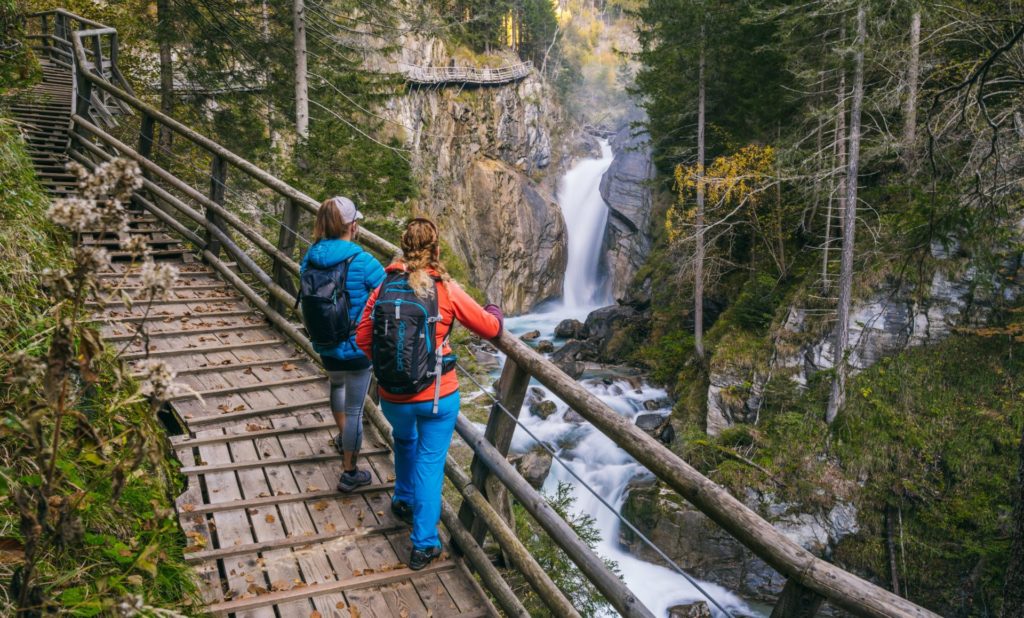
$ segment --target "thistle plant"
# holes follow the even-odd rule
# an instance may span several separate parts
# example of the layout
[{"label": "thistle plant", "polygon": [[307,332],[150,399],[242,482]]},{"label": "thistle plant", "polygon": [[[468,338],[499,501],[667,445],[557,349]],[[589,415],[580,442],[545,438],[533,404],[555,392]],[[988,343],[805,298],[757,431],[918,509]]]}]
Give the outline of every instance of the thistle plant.
[{"label": "thistle plant", "polygon": [[[147,463],[150,469],[163,470],[167,460],[161,443],[147,437],[156,434],[156,413],[165,399],[181,392],[173,371],[163,363],[149,362],[140,383],[130,382],[118,357],[132,343],[117,351],[106,349],[89,303],[122,300],[129,307],[144,303],[144,313],[133,339],[141,334],[152,302],[166,296],[178,276],[175,267],[154,262],[144,239],[129,235],[129,199],[142,183],[141,172],[135,163],[117,158],[90,171],[74,163],[68,167],[78,178],[78,196],[55,200],[46,214],[51,222],[69,231],[70,257],[62,266],[45,270],[40,281],[50,309],[45,344],[18,350],[3,360],[8,369],[0,399],[3,414],[0,436],[13,465],[0,469],[0,489],[18,510],[22,562],[11,577],[10,594],[20,617],[48,614],[53,602],[41,582],[39,569],[45,557],[80,550],[91,530],[85,515],[98,495],[110,496],[115,510],[128,481]],[[112,270],[108,251],[83,242],[85,233],[118,234],[120,248],[132,258],[122,277],[113,280],[101,278],[99,273]],[[103,611],[115,615],[135,615],[147,604],[137,595],[112,596]],[[155,578],[158,568],[155,546],[140,549],[132,567]],[[150,412],[141,423],[115,422],[107,425],[105,419],[129,419],[128,411],[147,405]],[[136,273],[140,282],[132,298],[123,284]],[[157,517],[167,520],[172,513],[153,505]],[[96,429],[102,417],[104,431]]]}]

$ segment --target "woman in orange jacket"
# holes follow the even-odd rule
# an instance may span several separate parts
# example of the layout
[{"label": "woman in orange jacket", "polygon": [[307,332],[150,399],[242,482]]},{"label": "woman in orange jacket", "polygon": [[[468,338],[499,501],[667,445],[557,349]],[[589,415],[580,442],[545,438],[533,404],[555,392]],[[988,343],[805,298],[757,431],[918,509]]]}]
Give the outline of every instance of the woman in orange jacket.
[{"label": "woman in orange jacket", "polygon": [[496,305],[479,306],[447,273],[439,258],[439,231],[430,219],[411,220],[401,239],[402,257],[388,267],[386,280],[370,295],[356,334],[356,343],[373,362],[380,389],[381,409],[393,427],[396,478],[392,510],[397,517],[412,524],[412,552],[408,564],[413,571],[423,568],[442,553],[436,527],[440,517],[444,465],[460,406],[459,386],[447,338],[456,320],[484,339],[493,339],[501,333],[504,315]]}]

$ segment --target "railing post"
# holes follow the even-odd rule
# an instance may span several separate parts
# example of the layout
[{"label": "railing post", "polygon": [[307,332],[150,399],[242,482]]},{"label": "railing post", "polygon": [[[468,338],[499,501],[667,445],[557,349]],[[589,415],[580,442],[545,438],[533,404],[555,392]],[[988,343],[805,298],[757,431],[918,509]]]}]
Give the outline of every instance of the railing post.
[{"label": "railing post", "polygon": [[152,159],[152,152],[154,137],[155,120],[149,113],[143,113],[141,121],[139,140],[138,152],[147,159]]},{"label": "railing post", "polygon": [[825,599],[820,595],[802,585],[794,579],[790,578],[786,583],[783,590],[776,603],[771,614],[771,618],[811,618],[815,615]]},{"label": "railing post", "polygon": [[[499,403],[517,418],[525,399],[531,376],[511,359],[506,359],[497,387]],[[488,465],[475,454],[471,464],[472,484],[483,494],[499,513],[509,515],[507,505],[508,493],[501,484],[488,482],[490,475]],[[485,437],[498,451],[502,456],[507,456],[516,426],[516,420],[509,417],[496,403],[492,405],[485,431]],[[459,517],[478,544],[482,543],[487,531],[483,521],[479,520],[468,506],[464,504],[460,510]]]},{"label": "railing post", "polygon": [[[210,200],[223,207],[225,200],[225,192],[227,169],[227,162],[219,155],[214,154],[211,164]],[[206,249],[216,257],[220,257],[221,243],[209,228],[214,226],[227,234],[227,229],[219,215],[207,207],[206,212],[207,228],[205,235]],[[150,142],[153,136],[150,135]]]},{"label": "railing post", "polygon": [[[288,198],[285,202],[280,225],[277,247],[279,251],[290,258],[293,257],[296,244],[296,230],[299,224],[301,208],[294,200]],[[273,276],[274,282],[290,294],[295,295],[297,291],[293,276],[280,261],[275,259],[273,266]],[[271,305],[280,313],[284,314],[291,307],[285,307],[279,300],[271,299]]]}]

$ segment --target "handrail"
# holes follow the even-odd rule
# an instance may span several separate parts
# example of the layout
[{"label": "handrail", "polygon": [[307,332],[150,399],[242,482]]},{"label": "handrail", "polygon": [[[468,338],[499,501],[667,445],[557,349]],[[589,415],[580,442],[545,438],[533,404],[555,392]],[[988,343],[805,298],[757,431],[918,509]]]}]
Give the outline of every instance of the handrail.
[{"label": "handrail", "polygon": [[[705,477],[659,442],[622,417],[548,360],[506,331],[491,342],[508,357],[507,363],[538,380],[669,486],[767,563],[789,579],[787,590],[793,582],[851,612],[867,616],[931,617],[935,614],[815,556],[789,539],[722,487]],[[42,14],[60,15],[97,28],[72,31],[71,38],[78,75],[87,83],[140,111],[150,122],[157,121],[213,155],[228,163],[308,212],[316,212],[315,200],[238,155],[146,104],[127,90],[110,83],[102,74],[102,62],[90,63],[82,37],[117,36],[115,31],[57,8]],[[230,271],[213,251],[204,250],[204,256],[280,328],[309,352],[308,340],[245,282]],[[362,241],[383,255],[396,255],[399,249],[383,238],[364,229]],[[229,245],[232,255],[248,257],[224,233],[218,234],[217,222],[193,212],[193,218],[200,218],[207,230]],[[478,444],[478,453],[488,453],[490,471],[507,478],[507,472],[488,448]],[[86,120],[81,126],[91,133],[103,133],[102,129]],[[164,201],[173,207],[181,207],[167,198],[165,193]],[[90,65],[98,65],[99,72],[89,70]],[[269,282],[259,277],[264,286]]]}]

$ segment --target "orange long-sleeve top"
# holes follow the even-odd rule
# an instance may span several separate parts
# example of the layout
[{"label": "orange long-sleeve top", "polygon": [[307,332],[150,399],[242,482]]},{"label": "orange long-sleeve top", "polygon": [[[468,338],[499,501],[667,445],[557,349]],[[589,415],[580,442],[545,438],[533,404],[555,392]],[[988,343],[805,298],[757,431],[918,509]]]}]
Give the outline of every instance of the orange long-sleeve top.
[{"label": "orange long-sleeve top", "polygon": [[[489,340],[500,335],[500,323],[497,318],[486,311],[454,281],[446,281],[438,284],[438,306],[441,319],[436,328],[436,345],[441,346],[456,320],[476,334]],[[369,297],[356,331],[356,345],[372,360],[373,310],[380,291],[379,286]],[[379,388],[380,398],[395,403],[410,403],[433,400],[436,385],[432,384],[416,394],[397,395]],[[444,397],[455,392],[459,387],[456,371],[450,371],[442,375],[440,396]],[[389,273],[405,269],[405,264],[398,262],[390,265],[385,269]],[[447,354],[451,352],[450,346],[446,345],[442,353]]]}]

